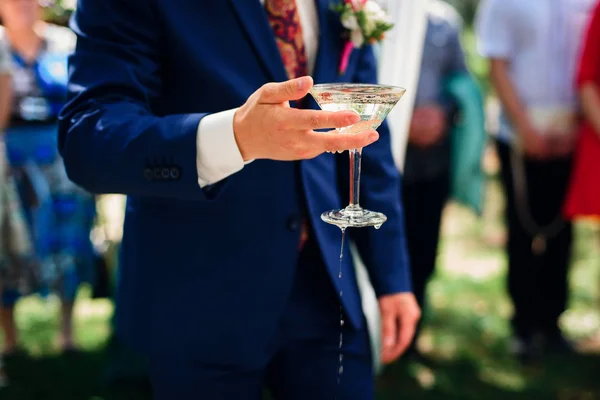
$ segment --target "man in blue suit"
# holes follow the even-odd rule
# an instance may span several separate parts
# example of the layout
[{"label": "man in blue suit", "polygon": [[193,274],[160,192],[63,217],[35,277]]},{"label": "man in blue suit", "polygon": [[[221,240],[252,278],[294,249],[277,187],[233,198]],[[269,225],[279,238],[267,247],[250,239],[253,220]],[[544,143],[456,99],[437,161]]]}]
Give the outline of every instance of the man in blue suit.
[{"label": "man in blue suit", "polygon": [[[349,135],[327,134],[322,129],[351,125],[359,120],[355,114],[322,112],[306,94],[314,82],[375,82],[376,63],[370,47],[354,51],[345,74],[338,75],[343,29],[338,15],[330,9],[330,0],[128,0],[80,0],[71,25],[78,36],[77,49],[70,62],[70,101],[61,114],[60,145],[70,178],[94,193],[122,193],[128,195],[122,250],[117,322],[120,337],[149,356],[151,377],[157,399],[259,399],[266,385],[276,399],[372,399],[374,390],[369,339],[350,254],[345,252],[342,280],[338,278],[340,230],[319,221],[320,212],[346,205],[348,190],[348,158],[324,152],[364,147],[362,200],[365,207],[386,213],[389,221],[379,230],[357,229],[350,232],[368,268],[381,306],[384,349],[382,357],[387,363],[397,358],[410,343],[420,313],[411,291],[400,198],[400,180],[392,160],[388,128]],[[343,371],[338,382],[340,328],[343,332]],[[340,308],[347,323],[340,327]]]}]

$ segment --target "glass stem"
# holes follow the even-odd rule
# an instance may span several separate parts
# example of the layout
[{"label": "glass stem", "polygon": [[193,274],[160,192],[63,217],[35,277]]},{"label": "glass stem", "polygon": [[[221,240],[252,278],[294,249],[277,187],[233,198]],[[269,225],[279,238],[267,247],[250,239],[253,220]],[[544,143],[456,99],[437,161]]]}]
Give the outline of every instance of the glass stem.
[{"label": "glass stem", "polygon": [[349,208],[360,208],[359,201],[361,168],[362,148],[360,149],[353,149],[349,150],[350,160],[350,203]]}]

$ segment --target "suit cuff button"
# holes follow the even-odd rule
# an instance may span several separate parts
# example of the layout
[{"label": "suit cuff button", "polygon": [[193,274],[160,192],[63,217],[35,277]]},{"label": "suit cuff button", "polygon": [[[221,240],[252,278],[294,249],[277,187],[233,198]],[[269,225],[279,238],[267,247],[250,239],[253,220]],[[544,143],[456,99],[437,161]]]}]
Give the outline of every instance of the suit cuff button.
[{"label": "suit cuff button", "polygon": [[151,168],[145,168],[144,171],[144,176],[147,181],[152,181],[154,180],[154,176],[153,172]]}]

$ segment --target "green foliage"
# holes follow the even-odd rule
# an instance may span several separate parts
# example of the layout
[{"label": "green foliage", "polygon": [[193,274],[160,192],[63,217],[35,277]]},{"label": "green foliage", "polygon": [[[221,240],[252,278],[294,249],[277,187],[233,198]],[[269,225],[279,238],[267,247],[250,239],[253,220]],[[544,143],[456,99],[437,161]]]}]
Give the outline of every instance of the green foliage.
[{"label": "green foliage", "polygon": [[466,26],[472,26],[475,18],[476,12],[480,2],[480,0],[444,0],[453,6],[459,13],[462,17],[464,21]]},{"label": "green foliage", "polygon": [[44,19],[48,21],[62,26],[66,26],[73,11],[76,3],[72,0],[54,0],[44,7]]},{"label": "green foliage", "polygon": [[468,67],[470,71],[476,79],[480,86],[484,95],[490,94],[491,88],[489,77],[489,65],[487,60],[478,53],[476,43],[476,37],[472,28],[466,27],[462,36],[462,43]]}]

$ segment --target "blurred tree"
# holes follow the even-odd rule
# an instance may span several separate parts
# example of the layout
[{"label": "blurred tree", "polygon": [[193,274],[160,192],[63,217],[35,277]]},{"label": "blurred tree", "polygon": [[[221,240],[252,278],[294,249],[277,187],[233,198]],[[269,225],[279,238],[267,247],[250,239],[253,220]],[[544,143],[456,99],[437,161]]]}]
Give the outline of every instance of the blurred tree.
[{"label": "blurred tree", "polygon": [[464,21],[466,27],[471,27],[474,21],[475,16],[480,0],[444,0],[454,6],[461,15]]},{"label": "blurred tree", "polygon": [[41,0],[40,2],[44,8],[44,17],[47,21],[63,26],[67,25],[72,12],[76,4],[76,0]]}]

